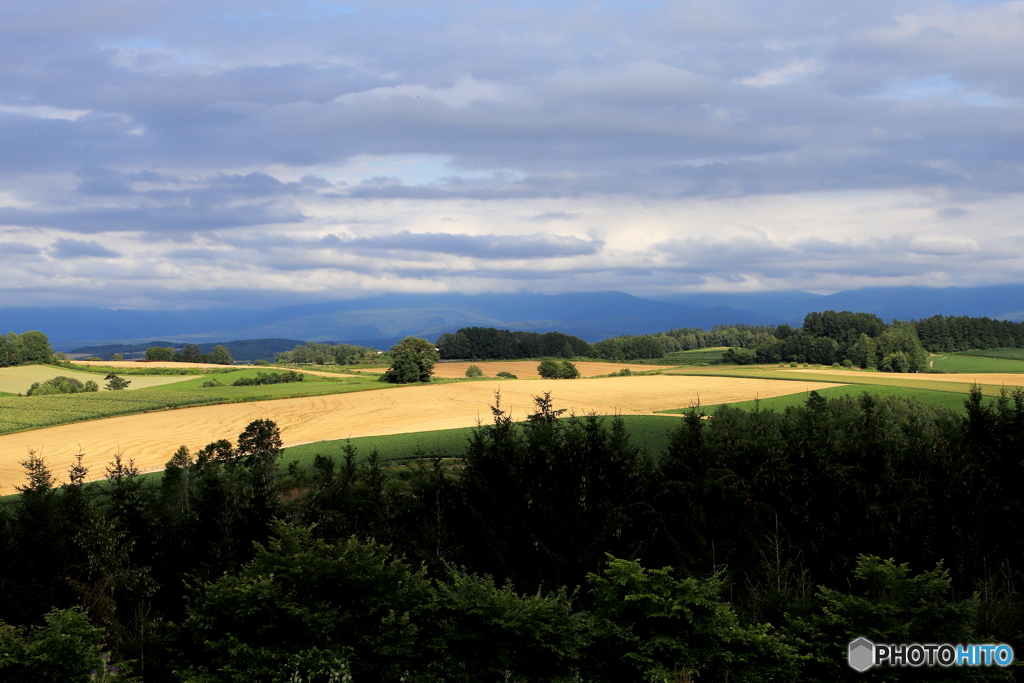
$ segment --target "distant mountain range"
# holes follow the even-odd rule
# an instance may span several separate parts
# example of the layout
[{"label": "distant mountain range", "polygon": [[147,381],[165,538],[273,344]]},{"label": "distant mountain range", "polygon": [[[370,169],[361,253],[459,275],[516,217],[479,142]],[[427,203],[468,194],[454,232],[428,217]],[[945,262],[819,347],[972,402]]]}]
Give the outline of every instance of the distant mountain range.
[{"label": "distant mountain range", "polygon": [[542,332],[556,330],[594,341],[621,334],[642,334],[682,327],[710,328],[716,325],[800,323],[807,312],[833,309],[872,312],[885,319],[918,319],[937,314],[981,316],[1024,321],[1024,284],[969,288],[874,288],[821,295],[798,291],[746,293],[703,293],[644,299],[619,292],[598,292],[557,294],[390,294],[364,298],[254,310],[235,307],[168,311],[122,310],[80,307],[0,308],[0,330],[26,331],[32,329],[44,331],[58,350],[109,343],[145,343],[155,338],[180,343],[209,343],[232,339],[282,339],[344,342],[383,348],[410,334],[434,339],[442,333],[468,326],[486,326]]}]

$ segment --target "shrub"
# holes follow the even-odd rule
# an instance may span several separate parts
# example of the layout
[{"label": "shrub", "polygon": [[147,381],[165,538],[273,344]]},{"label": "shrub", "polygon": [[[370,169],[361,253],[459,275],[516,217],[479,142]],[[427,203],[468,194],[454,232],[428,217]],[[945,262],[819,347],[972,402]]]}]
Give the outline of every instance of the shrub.
[{"label": "shrub", "polygon": [[475,365],[470,365],[465,372],[465,376],[468,378],[475,378],[483,376],[483,371],[479,366]]},{"label": "shrub", "polygon": [[96,382],[89,380],[84,383],[77,379],[64,376],[59,376],[41,383],[37,382],[32,384],[26,395],[31,396],[35,395],[68,394],[91,392],[98,391],[98,386]]},{"label": "shrub", "polygon": [[537,369],[542,378],[549,379],[574,379],[579,377],[580,373],[574,364],[567,360],[560,361],[550,360],[544,360],[539,364]]},{"label": "shrub", "polygon": [[269,373],[257,372],[256,377],[246,377],[240,378],[232,383],[232,386],[259,386],[273,384],[299,382],[304,381],[304,374],[294,371],[289,371],[281,373]]},{"label": "shrub", "polygon": [[509,372],[505,371],[501,371],[496,374],[496,378],[517,379],[517,376]]},{"label": "shrub", "polygon": [[89,356],[83,359],[85,361],[102,361],[103,359],[97,356]]},{"label": "shrub", "polygon": [[215,378],[204,381],[202,387],[210,388],[213,387],[220,387],[225,386],[224,384]]}]

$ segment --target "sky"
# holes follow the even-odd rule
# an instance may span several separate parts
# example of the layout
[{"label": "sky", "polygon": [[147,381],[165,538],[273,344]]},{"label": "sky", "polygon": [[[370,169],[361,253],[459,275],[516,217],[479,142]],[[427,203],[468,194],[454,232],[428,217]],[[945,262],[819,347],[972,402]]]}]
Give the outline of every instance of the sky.
[{"label": "sky", "polygon": [[0,306],[82,305],[148,309],[322,301],[391,292],[563,292],[617,290],[641,296],[797,289],[822,293],[873,286],[968,286],[1024,282],[1024,2],[827,0],[622,2],[335,2],[331,0],[0,0]]}]

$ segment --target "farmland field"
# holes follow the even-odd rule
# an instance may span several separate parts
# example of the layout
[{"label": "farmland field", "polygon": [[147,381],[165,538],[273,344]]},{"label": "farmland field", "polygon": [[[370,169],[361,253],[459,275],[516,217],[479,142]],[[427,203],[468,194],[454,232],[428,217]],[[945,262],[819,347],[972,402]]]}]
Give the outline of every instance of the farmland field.
[{"label": "farmland field", "polygon": [[947,373],[1024,373],[1024,360],[1001,357],[989,357],[973,355],[973,352],[934,356],[929,359],[934,369]]},{"label": "farmland field", "polygon": [[[98,475],[117,449],[143,469],[160,469],[182,443],[194,451],[219,438],[235,438],[252,420],[268,418],[278,423],[286,446],[343,438],[467,427],[491,420],[489,407],[494,401],[494,391],[500,389],[503,407],[519,420],[532,412],[534,396],[551,391],[556,408],[565,408],[581,415],[592,411],[598,414],[642,415],[701,402],[706,405],[770,397],[805,391],[808,385],[803,381],[657,375],[580,380],[481,381],[402,386],[384,390],[311,397],[206,406],[117,417],[0,436],[0,485],[7,487],[22,480],[21,461],[30,447],[42,452],[55,472],[63,473],[81,448],[94,475]],[[165,393],[152,390],[133,394],[166,397]],[[193,392],[207,401],[210,396]],[[28,399],[4,399],[0,401],[24,401]]]},{"label": "farmland field", "polygon": [[[11,394],[26,393],[33,383],[46,381],[58,376],[67,376],[83,382],[93,381],[100,385],[100,392],[104,391],[104,376],[99,374],[72,370],[58,366],[42,365],[23,365],[11,367],[0,368],[0,391]],[[189,377],[172,375],[162,376],[142,376],[134,375],[127,378],[131,383],[127,390],[132,390],[177,383],[189,379]]]},{"label": "farmland field", "polygon": [[971,350],[959,352],[959,355],[997,358],[1001,358],[1024,361],[1024,348],[1008,347],[997,348],[978,350]]},{"label": "farmland field", "polygon": [[663,360],[676,365],[699,365],[707,363],[716,363],[720,361],[725,352],[730,347],[710,347],[708,348],[696,349],[685,351],[668,353]]}]

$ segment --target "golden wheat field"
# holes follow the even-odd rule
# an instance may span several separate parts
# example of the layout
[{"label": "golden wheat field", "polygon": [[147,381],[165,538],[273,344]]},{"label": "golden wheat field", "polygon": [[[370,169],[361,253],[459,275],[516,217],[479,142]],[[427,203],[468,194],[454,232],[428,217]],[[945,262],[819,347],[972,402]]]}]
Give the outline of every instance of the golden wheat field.
[{"label": "golden wheat field", "polygon": [[[532,411],[534,397],[550,391],[556,406],[582,415],[591,411],[601,414],[644,414],[701,403],[707,405],[792,394],[808,390],[806,382],[719,377],[669,376],[661,375],[572,380],[483,381],[411,386],[344,394],[198,407],[111,418],[0,436],[0,493],[12,493],[12,486],[24,481],[21,465],[30,447],[40,452],[61,480],[80,448],[93,478],[101,478],[104,466],[118,450],[143,470],[160,469],[182,443],[194,451],[215,440],[236,437],[253,419],[272,419],[279,425],[285,446],[351,437],[425,431],[468,426],[492,421],[489,406],[494,403],[494,392],[500,388],[503,407],[519,420]],[[815,382],[816,388],[840,385]]]}]

